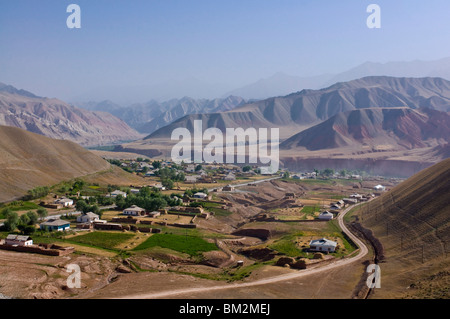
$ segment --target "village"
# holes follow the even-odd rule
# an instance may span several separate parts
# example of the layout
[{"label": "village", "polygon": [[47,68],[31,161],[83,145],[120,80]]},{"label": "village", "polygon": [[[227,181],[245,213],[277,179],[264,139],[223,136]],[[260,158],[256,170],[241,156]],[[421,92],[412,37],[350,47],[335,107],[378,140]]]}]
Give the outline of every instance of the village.
[{"label": "village", "polygon": [[[356,250],[355,244],[341,232],[335,221],[342,210],[358,203],[365,203],[395,185],[395,181],[376,178],[363,178],[357,174],[343,175],[317,171],[292,174],[284,170],[272,175],[260,175],[256,167],[241,167],[229,165],[194,165],[172,166],[170,162],[161,161],[153,165],[145,161],[123,161],[117,166],[134,168],[133,174],[141,174],[146,184],[125,186],[101,185],[76,180],[52,187],[47,195],[34,200],[36,207],[45,211],[34,224],[14,229],[5,229],[6,218],[0,231],[0,250],[4,250],[52,256],[67,256],[82,254],[116,257],[126,255],[127,265],[118,267],[124,273],[152,270],[174,271],[216,279],[238,280],[249,276],[256,267],[272,266],[304,269],[350,255]],[[19,210],[18,214],[29,214],[33,213]]]}]

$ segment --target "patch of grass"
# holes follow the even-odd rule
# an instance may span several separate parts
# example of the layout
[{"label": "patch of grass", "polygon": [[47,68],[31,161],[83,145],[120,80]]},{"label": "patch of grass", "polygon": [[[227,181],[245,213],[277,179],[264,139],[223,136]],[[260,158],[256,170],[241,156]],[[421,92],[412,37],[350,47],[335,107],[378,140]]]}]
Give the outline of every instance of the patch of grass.
[{"label": "patch of grass", "polygon": [[88,246],[98,247],[111,250],[115,250],[115,247],[122,243],[127,241],[131,239],[131,238],[135,236],[134,234],[125,233],[109,232],[100,232],[96,231],[96,232],[89,233],[84,235],[76,236],[65,241],[79,244],[90,245]]},{"label": "patch of grass", "polygon": [[155,234],[150,237],[144,242],[133,249],[137,251],[142,250],[148,249],[153,247],[157,247],[166,248],[176,251],[188,254],[191,256],[197,256],[203,252],[212,251],[218,249],[216,245],[208,242],[201,238],[196,236],[188,236],[169,234]]},{"label": "patch of grass", "polygon": [[302,213],[309,214],[313,214],[314,212],[318,212],[319,210],[319,206],[304,206],[301,211]]},{"label": "patch of grass", "polygon": [[219,216],[223,217],[228,216],[232,214],[233,213],[229,211],[221,208],[209,208],[208,210],[214,213],[216,215],[214,216]]},{"label": "patch of grass", "polygon": [[168,271],[180,274],[189,275],[195,277],[211,280],[232,282],[239,281],[244,279],[250,276],[253,271],[257,269],[266,265],[271,265],[274,263],[270,261],[269,262],[257,263],[252,264],[248,266],[243,267],[234,269],[224,269],[223,273],[217,274],[208,274],[189,272],[184,272],[172,270]]},{"label": "patch of grass", "polygon": [[268,247],[275,250],[284,255],[291,257],[296,257],[301,255],[302,254],[302,250],[297,247],[294,236],[285,236]]},{"label": "patch of grass", "polygon": [[32,202],[28,201],[15,201],[8,204],[3,205],[2,208],[2,212],[0,212],[0,218],[2,218],[2,214],[4,209],[8,208],[12,210],[12,211],[16,211],[35,210],[41,207],[40,206]]}]

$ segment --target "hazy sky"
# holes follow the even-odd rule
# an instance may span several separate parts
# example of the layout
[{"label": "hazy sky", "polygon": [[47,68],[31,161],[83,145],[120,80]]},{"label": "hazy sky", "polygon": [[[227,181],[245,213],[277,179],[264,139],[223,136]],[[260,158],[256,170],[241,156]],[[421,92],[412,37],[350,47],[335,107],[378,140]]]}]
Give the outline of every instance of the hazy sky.
[{"label": "hazy sky", "polygon": [[[341,72],[367,61],[377,62],[423,60],[432,60],[450,56],[450,1],[446,0],[340,0],[225,0],[157,0],[70,0],[0,0],[0,81],[45,96],[67,99],[103,87],[145,86],[168,81],[203,81],[207,83],[217,83],[220,87],[233,89],[281,71],[291,75],[306,76]],[[381,8],[381,29],[368,29],[366,6],[376,2]],[[81,29],[68,29],[66,7],[73,2],[81,7]]]}]

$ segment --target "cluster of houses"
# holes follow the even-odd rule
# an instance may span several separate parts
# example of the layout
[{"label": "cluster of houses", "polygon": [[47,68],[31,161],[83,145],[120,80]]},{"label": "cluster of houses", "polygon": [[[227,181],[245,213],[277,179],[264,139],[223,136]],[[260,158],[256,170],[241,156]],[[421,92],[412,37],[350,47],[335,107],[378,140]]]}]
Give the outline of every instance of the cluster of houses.
[{"label": "cluster of houses", "polygon": [[41,205],[47,208],[56,209],[60,209],[64,208],[71,207],[74,205],[74,201],[72,199],[64,197],[59,197],[61,198],[57,198],[52,202],[48,203],[44,202],[41,203]]},{"label": "cluster of houses", "polygon": [[315,179],[317,177],[317,173],[315,172],[307,172],[305,173],[294,174],[290,176],[292,177],[290,178],[295,179],[301,180],[306,179]]}]

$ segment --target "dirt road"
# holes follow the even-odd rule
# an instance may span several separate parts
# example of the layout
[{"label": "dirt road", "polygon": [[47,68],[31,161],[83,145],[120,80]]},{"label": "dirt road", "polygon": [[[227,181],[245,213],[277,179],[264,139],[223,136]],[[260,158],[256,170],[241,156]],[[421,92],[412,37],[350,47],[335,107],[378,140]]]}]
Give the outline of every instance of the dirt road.
[{"label": "dirt road", "polygon": [[209,292],[228,289],[235,289],[255,286],[269,284],[304,277],[351,264],[363,258],[368,253],[368,249],[366,245],[352,233],[349,230],[345,225],[343,219],[349,210],[359,205],[358,204],[349,207],[343,211],[339,215],[337,219],[340,227],[355,243],[358,247],[358,254],[352,257],[337,260],[326,265],[299,271],[294,271],[291,273],[245,283],[224,284],[211,287],[203,287],[180,289],[170,291],[166,291],[119,297],[116,299],[151,299],[173,297],[182,298],[183,295],[204,292]]}]

